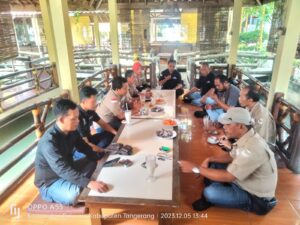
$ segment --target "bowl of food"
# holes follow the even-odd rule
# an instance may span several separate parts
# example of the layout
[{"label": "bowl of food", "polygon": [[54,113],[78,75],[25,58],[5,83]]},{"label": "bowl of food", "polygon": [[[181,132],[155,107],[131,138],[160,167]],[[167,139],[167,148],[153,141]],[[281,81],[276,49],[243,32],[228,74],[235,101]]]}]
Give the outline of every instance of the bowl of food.
[{"label": "bowl of food", "polygon": [[177,126],[178,124],[176,120],[172,119],[165,119],[164,121],[163,119],[163,124],[167,126]]},{"label": "bowl of food", "polygon": [[155,104],[159,105],[164,104],[165,104],[165,100],[163,98],[159,98],[155,100]]}]

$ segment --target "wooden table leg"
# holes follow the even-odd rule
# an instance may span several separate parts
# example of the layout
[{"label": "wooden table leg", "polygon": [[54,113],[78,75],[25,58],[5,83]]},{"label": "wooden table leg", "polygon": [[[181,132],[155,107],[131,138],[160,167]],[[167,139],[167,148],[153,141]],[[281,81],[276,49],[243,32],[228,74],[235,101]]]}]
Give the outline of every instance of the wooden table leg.
[{"label": "wooden table leg", "polygon": [[101,225],[103,224],[102,217],[102,212],[101,208],[100,208],[93,206],[89,206],[89,212],[91,221],[91,225]]}]

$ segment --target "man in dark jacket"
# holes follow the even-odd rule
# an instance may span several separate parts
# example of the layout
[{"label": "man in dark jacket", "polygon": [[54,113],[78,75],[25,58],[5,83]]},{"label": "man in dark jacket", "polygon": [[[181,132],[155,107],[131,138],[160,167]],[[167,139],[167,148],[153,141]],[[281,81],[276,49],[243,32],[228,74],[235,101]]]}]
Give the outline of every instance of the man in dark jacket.
[{"label": "man in dark jacket", "polygon": [[[202,63],[201,65],[200,72],[200,76],[196,83],[195,87],[194,87],[186,94],[185,95],[185,99],[188,98],[187,102],[189,102],[194,105],[199,106],[201,106],[207,103],[203,97],[207,95],[208,91],[215,87],[214,84],[215,75],[214,74],[211,70],[208,63]],[[210,103],[209,101],[208,104]]]},{"label": "man in dark jacket", "polygon": [[183,88],[183,83],[181,78],[181,74],[175,69],[176,63],[176,61],[172,59],[171,58],[168,62],[168,69],[162,71],[161,75],[159,78],[159,83],[162,87],[162,89],[176,90],[176,97],[178,97],[184,93]]},{"label": "man in dark jacket", "polygon": [[[56,117],[56,122],[54,126],[48,129],[39,141],[36,154],[35,165],[36,170],[34,183],[39,189],[41,196],[45,201],[61,203],[61,204],[70,205],[75,204],[78,196],[83,188],[87,187],[93,190],[104,192],[108,191],[107,185],[103,182],[89,180],[96,167],[97,162],[100,157],[82,138],[78,132],[77,129],[79,122],[79,111],[75,103],[66,99],[58,100],[54,108],[54,113]],[[73,159],[74,148],[88,156],[82,160],[74,161]]]}]

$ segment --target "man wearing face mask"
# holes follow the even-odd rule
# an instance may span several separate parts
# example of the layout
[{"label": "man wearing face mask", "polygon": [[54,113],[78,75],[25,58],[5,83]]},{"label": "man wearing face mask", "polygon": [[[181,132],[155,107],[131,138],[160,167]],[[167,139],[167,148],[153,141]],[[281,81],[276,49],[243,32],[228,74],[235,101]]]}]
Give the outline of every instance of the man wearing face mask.
[{"label": "man wearing face mask", "polygon": [[220,117],[219,122],[223,124],[225,133],[227,138],[238,140],[233,145],[235,146],[230,153],[224,154],[222,156],[210,157],[204,160],[201,165],[187,161],[180,161],[179,163],[181,168],[184,173],[194,173],[199,174],[205,177],[205,186],[201,198],[193,203],[193,209],[199,211],[205,210],[212,206],[230,208],[234,208],[253,212],[259,215],[263,215],[269,212],[276,204],[275,191],[277,183],[277,167],[273,152],[269,148],[265,140],[254,131],[251,125],[251,117],[249,112],[243,108],[238,107],[231,108],[224,114]]},{"label": "man wearing face mask", "polygon": [[176,90],[176,97],[178,97],[184,93],[183,88],[183,82],[181,78],[181,74],[175,69],[176,63],[176,61],[172,59],[171,58],[168,62],[168,69],[162,71],[161,75],[159,78],[159,83],[162,87],[162,89]]}]

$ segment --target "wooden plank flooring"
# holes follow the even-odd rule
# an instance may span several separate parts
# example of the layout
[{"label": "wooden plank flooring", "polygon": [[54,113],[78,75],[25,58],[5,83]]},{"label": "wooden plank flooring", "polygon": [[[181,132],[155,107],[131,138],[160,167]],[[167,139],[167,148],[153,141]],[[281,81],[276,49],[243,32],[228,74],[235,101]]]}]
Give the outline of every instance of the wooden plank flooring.
[{"label": "wooden plank flooring", "polygon": [[[197,224],[203,224],[214,225],[218,224],[227,225],[300,225],[300,175],[296,175],[286,169],[279,169],[279,179],[276,194],[279,202],[272,212],[265,216],[257,216],[251,213],[245,212],[239,210],[210,207],[206,212],[198,213],[192,210],[190,204],[200,196],[203,188],[202,177],[196,178],[194,174],[181,174],[181,207],[173,211],[176,212],[185,213],[185,215],[191,215],[192,219],[181,219],[165,220],[164,224],[184,225]],[[75,225],[90,224],[89,215],[77,216],[66,216],[28,215],[26,209],[38,193],[37,189],[33,186],[33,175],[28,179],[7,199],[0,205],[0,224],[45,225],[53,225],[70,224]],[[192,141],[188,143],[182,140],[180,142],[180,159],[190,160],[201,163],[206,157],[211,155],[224,154],[221,150],[216,147],[206,143],[207,134],[202,130],[202,120],[194,118],[193,113],[196,108],[185,104],[178,104],[178,114],[187,111],[192,119]],[[104,219],[104,224],[109,225],[115,224],[130,225],[139,224],[148,225],[157,224],[157,220],[152,220],[117,218]],[[104,209],[103,214],[107,216],[129,214],[134,215],[151,213],[151,209],[148,211],[129,211],[125,209]],[[10,215],[10,206],[20,208],[20,218]],[[202,216],[204,218],[195,218]]]}]

